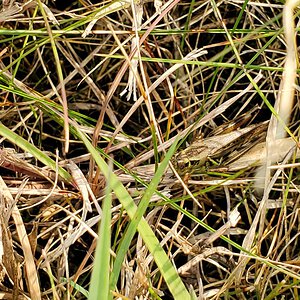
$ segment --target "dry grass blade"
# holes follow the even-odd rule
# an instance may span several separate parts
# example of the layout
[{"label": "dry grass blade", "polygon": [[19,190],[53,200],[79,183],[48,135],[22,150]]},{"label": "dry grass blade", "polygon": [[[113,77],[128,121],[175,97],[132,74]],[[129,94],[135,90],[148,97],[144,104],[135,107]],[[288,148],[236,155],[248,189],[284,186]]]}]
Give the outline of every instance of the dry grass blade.
[{"label": "dry grass blade", "polygon": [[[126,61],[118,73],[113,84],[107,94],[106,99],[103,105],[100,116],[99,115],[98,121],[96,125],[95,130],[93,137],[93,145],[95,146],[98,139],[99,134],[103,124],[103,119],[106,108],[121,80],[128,67],[128,61]],[[164,15],[174,7],[180,1],[178,0],[173,0],[175,1],[170,1],[165,5],[165,9],[156,19],[147,30],[142,37],[139,42],[139,46],[141,46],[153,29],[156,24],[162,19]],[[128,57],[130,61],[131,60],[135,54],[138,48],[134,48],[136,49],[133,49]],[[122,128],[121,123],[118,128]],[[115,135],[119,132],[116,130]]]},{"label": "dry grass blade", "polygon": [[50,19],[55,20],[55,25],[59,24],[51,12],[51,10],[49,14],[49,9],[39,0],[37,0],[39,5],[39,7],[44,19],[45,25],[47,29],[49,36],[55,61],[56,65],[57,72],[61,87],[61,97],[59,97],[59,99],[61,103],[63,108],[64,118],[64,129],[65,145],[64,149],[65,153],[69,153],[69,140],[70,136],[69,129],[68,106],[65,87],[63,77],[62,67],[61,66],[57,49],[55,40],[53,36],[51,28],[48,21],[49,16],[50,14]]},{"label": "dry grass blade", "polygon": [[[31,247],[26,230],[24,225],[23,220],[19,211],[15,204],[15,202],[6,185],[1,176],[0,178],[0,182],[2,194],[1,195],[6,203],[8,207],[11,207],[11,214],[15,224],[18,235],[19,240],[24,254],[24,261],[26,273],[26,277],[28,284],[31,299],[37,300],[41,299],[40,287],[37,272],[35,263]],[[15,284],[15,289],[19,289],[18,288],[19,283],[13,279]],[[15,255],[13,252],[11,258],[13,263]],[[2,236],[3,234],[3,228],[2,229]],[[15,272],[19,272],[16,269]],[[17,278],[19,276],[16,274]]]},{"label": "dry grass blade", "polygon": [[[239,170],[254,165],[258,166],[265,163],[267,158],[266,142],[263,142],[256,145],[242,156],[228,166],[228,169],[231,171]],[[272,161],[282,161],[287,154],[287,148],[289,151],[296,148],[295,143],[292,138],[285,138],[283,139],[279,139],[274,142],[274,147],[276,148],[276,152],[268,156]],[[296,157],[299,158],[299,151],[296,152]],[[255,178],[261,182],[261,178]],[[256,185],[258,188],[259,186],[257,183]]]},{"label": "dry grass blade", "polygon": [[[67,165],[67,166],[70,171],[75,182],[81,193],[83,202],[84,203],[83,208],[83,212],[84,216],[86,216],[87,212],[92,212],[92,207],[90,203],[90,198],[91,198],[100,216],[101,214],[101,209],[94,194],[91,189],[84,175],[74,162],[70,161],[69,161]],[[85,220],[85,217],[82,219]]]},{"label": "dry grass blade", "polygon": [[[262,168],[258,170],[256,182],[259,190],[264,184],[264,198],[268,197],[268,190],[267,186],[269,182],[270,172],[268,168],[274,161],[279,160],[280,154],[278,155],[279,157],[274,156],[274,149],[276,149],[275,143],[275,139],[284,138],[287,134],[286,127],[289,122],[294,103],[295,85],[297,66],[299,61],[295,47],[296,42],[295,37],[295,27],[293,19],[294,10],[300,2],[296,0],[286,1],[283,12],[283,26],[285,34],[287,46],[287,53],[284,67],[284,71],[278,94],[278,98],[275,106],[278,117],[272,114],[269,126],[268,133],[266,140],[267,150],[267,158]],[[272,159],[269,155],[273,155]],[[289,148],[285,150],[288,152]]]}]

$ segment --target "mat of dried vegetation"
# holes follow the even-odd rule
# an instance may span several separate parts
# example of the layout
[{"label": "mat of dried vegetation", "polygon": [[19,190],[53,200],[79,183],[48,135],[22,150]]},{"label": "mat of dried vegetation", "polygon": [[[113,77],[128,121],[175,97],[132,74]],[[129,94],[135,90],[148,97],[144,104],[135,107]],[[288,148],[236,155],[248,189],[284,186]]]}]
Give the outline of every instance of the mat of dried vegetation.
[{"label": "mat of dried vegetation", "polygon": [[0,299],[299,299],[300,276],[299,239],[299,151],[298,49],[299,1],[181,0],[110,0],[104,1],[82,0],[72,1],[2,0],[0,16],[0,144]]}]

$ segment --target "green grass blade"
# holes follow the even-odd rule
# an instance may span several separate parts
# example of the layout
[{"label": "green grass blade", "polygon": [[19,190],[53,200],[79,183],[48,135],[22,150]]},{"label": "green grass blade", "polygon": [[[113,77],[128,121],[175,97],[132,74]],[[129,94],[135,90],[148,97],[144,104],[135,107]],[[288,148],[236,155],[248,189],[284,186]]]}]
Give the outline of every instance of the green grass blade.
[{"label": "green grass blade", "polygon": [[[89,293],[88,292],[88,291],[79,284],[78,284],[71,280],[67,280],[66,278],[62,278],[61,281],[65,283],[69,283],[69,285],[73,287],[76,291],[80,293],[87,298],[88,298]],[[72,298],[70,299],[74,299],[76,298]]]},{"label": "green grass blade", "polygon": [[65,148],[64,150],[67,154],[69,150],[69,132],[68,111],[68,107],[66,93],[64,82],[64,78],[62,69],[58,52],[55,39],[53,36],[51,28],[48,22],[47,15],[42,4],[41,0],[37,0],[38,4],[44,20],[46,28],[49,35],[51,46],[53,53],[56,68],[58,77],[61,87],[61,98],[59,98],[63,108],[64,118],[64,128]]},{"label": "green grass blade", "polygon": [[118,279],[122,264],[124,260],[126,253],[130,246],[131,241],[135,234],[139,223],[147,208],[150,202],[151,197],[155,192],[163,174],[168,165],[168,163],[176,149],[177,143],[176,141],[169,150],[161,164],[159,166],[156,172],[143,197],[142,198],[137,210],[127,230],[119,247],[112,272],[110,285],[111,289],[114,289]]},{"label": "green grass blade", "polygon": [[[164,251],[155,235],[146,221],[142,217],[137,227],[138,231],[150,252],[153,256],[156,263],[167,285],[175,300],[190,299],[190,296],[173,265]],[[133,219],[137,211],[137,207],[129,194],[121,182],[120,182],[115,174],[111,174],[110,180],[113,190],[131,219]],[[92,145],[83,132],[78,131],[78,134],[99,167],[106,178],[109,178],[109,168],[96,149]]]},{"label": "green grass blade", "polygon": [[110,261],[110,246],[111,232],[110,228],[111,222],[111,194],[112,188],[110,184],[110,180],[107,181],[106,195],[103,204],[103,213],[99,230],[99,236],[95,253],[95,260],[89,290],[89,300],[109,299],[109,283],[110,275],[109,277],[110,269],[109,263]]}]

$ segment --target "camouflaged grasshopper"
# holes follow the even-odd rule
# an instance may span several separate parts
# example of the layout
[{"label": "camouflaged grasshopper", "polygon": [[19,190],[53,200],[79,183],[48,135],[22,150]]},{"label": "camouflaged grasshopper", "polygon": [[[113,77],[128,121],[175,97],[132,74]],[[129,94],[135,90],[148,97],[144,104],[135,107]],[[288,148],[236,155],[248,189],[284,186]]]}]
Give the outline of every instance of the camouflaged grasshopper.
[{"label": "camouflaged grasshopper", "polygon": [[193,170],[205,165],[208,162],[212,162],[216,159],[221,159],[226,156],[227,158],[226,163],[228,164],[237,159],[258,143],[263,141],[266,132],[267,122],[253,125],[227,133],[217,135],[203,139],[197,139],[188,147],[177,154],[173,161],[178,170],[182,170],[187,169],[193,172]]}]

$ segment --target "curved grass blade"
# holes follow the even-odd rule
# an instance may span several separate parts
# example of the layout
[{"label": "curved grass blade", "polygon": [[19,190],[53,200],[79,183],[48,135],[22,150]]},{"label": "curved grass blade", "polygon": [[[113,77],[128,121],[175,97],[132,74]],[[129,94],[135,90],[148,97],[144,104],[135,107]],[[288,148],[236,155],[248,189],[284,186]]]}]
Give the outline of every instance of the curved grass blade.
[{"label": "curved grass blade", "polygon": [[[159,242],[149,225],[143,217],[138,224],[137,229],[147,247],[153,256],[156,263],[167,285],[175,300],[190,299],[190,295],[180,278],[177,272]],[[132,220],[134,219],[137,211],[137,207],[132,198],[121,182],[120,182],[115,174],[110,175],[108,166],[88,139],[85,134],[78,130],[78,135],[85,145],[107,180],[109,177],[109,180],[114,192]]]},{"label": "curved grass blade", "polygon": [[123,261],[127,251],[129,249],[132,239],[136,233],[137,227],[149,204],[152,196],[155,192],[160,181],[168,165],[168,163],[175,151],[176,150],[177,142],[173,142],[175,143],[171,146],[164,159],[159,166],[144,195],[141,200],[136,212],[135,212],[134,216],[131,221],[118,248],[117,255],[115,260],[111,278],[110,286],[112,291],[117,283],[117,282]]}]

